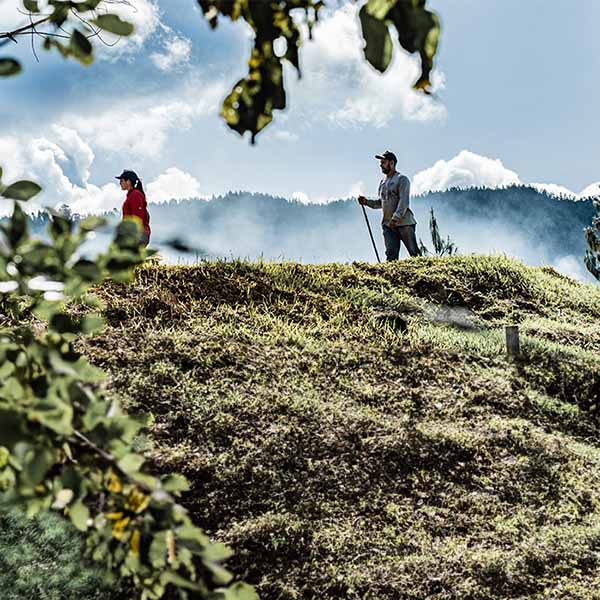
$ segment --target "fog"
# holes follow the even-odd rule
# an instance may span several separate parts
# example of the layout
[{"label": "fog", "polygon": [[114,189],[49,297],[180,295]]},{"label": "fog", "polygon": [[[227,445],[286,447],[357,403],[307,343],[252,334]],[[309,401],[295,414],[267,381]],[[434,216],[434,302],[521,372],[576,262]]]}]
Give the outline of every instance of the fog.
[{"label": "fog", "polygon": [[[321,205],[303,204],[263,194],[236,192],[208,200],[195,199],[150,206],[152,233],[151,246],[157,248],[164,261],[170,263],[189,263],[202,259],[222,258],[315,263],[365,261],[376,262],[362,210],[355,200],[342,200]],[[520,185],[507,188],[455,190],[425,194],[411,199],[411,206],[418,222],[416,236],[432,249],[429,228],[429,210],[433,208],[443,237],[449,236],[457,246],[460,254],[501,254],[520,259],[529,265],[550,265],[560,272],[582,281],[595,281],[584,267],[583,258],[586,247],[582,229],[591,223],[594,212],[591,200],[574,201],[554,197],[544,192]],[[381,231],[381,211],[366,209],[381,258],[385,256]],[[88,247],[89,252],[107,244],[109,233],[101,233]],[[191,252],[175,251],[169,243],[175,239],[188,245]],[[400,258],[408,256],[403,248]],[[115,213],[113,223],[119,219]]]}]

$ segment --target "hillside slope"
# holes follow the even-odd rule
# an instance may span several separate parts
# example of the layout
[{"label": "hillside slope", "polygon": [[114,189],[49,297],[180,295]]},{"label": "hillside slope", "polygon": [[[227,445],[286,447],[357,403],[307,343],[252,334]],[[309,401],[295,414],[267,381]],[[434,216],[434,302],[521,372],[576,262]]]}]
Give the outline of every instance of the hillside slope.
[{"label": "hillside slope", "polygon": [[[101,289],[109,325],[104,334],[82,342],[83,352],[110,372],[110,386],[130,410],[153,413],[155,420],[146,443],[157,469],[183,471],[194,484],[185,501],[198,523],[233,546],[237,555],[230,564],[239,576],[256,584],[263,599],[373,599],[598,598],[600,574],[600,430],[594,413],[600,392],[600,288],[575,283],[550,269],[531,268],[500,257],[417,258],[379,266],[365,264],[306,266],[294,264],[204,263],[194,266],[141,268],[133,286],[107,285]],[[505,357],[502,326],[519,322],[524,353],[517,361]]]}]

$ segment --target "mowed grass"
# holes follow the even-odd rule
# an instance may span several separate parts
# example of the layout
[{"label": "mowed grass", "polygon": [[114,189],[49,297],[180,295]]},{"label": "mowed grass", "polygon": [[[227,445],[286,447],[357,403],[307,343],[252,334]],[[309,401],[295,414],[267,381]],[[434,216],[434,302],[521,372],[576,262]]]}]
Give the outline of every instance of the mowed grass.
[{"label": "mowed grass", "polygon": [[[596,416],[600,385],[600,287],[579,284],[547,268],[529,268],[505,257],[414,258],[393,264],[311,265],[210,262],[178,267],[150,266],[139,270],[134,285],[107,284],[98,291],[106,304],[107,330],[81,342],[81,351],[110,374],[108,385],[130,411],[152,413],[153,424],[140,442],[158,471],[180,470],[192,481],[192,491],[183,498],[198,524],[236,550],[229,564],[239,578],[255,583],[263,599],[463,599],[510,598],[594,599],[600,595],[600,429]],[[523,354],[516,360],[505,355],[503,327],[519,323]]]}]

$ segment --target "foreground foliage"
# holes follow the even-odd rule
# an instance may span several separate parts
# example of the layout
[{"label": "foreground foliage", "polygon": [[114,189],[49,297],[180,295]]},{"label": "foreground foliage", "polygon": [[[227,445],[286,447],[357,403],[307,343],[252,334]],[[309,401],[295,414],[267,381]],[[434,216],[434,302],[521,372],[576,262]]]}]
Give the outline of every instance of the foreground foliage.
[{"label": "foreground foliage", "polygon": [[[52,214],[49,226],[49,243],[29,237],[27,220],[19,202],[34,197],[40,187],[26,180],[6,186],[0,183],[0,197],[16,200],[12,217],[0,227],[0,406],[0,489],[7,504],[25,511],[29,517],[50,509],[68,517],[76,529],[86,533],[89,556],[105,565],[107,577],[129,580],[141,593],[141,598],[160,599],[170,586],[184,598],[244,599],[256,597],[250,586],[238,584],[227,587],[232,577],[220,564],[231,552],[222,543],[214,543],[191,521],[185,509],[173,498],[189,487],[185,479],[176,473],[157,478],[146,473],[144,456],[135,452],[132,443],[146,422],[124,414],[116,401],[95,389],[105,375],[83,358],[73,345],[78,335],[98,332],[103,326],[97,299],[87,293],[90,287],[111,276],[112,281],[128,281],[134,267],[142,262],[147,252],[139,247],[137,225],[128,221],[120,226],[112,246],[93,261],[82,257],[81,249],[86,239],[104,224],[97,216],[84,219],[75,230],[71,222],[59,214]],[[65,302],[78,299],[79,314],[65,313]]]},{"label": "foreground foliage", "polygon": [[[304,13],[309,36],[320,12],[327,4],[322,0],[285,0],[281,1],[229,0],[196,0],[211,28],[216,28],[220,17],[244,21],[254,33],[254,42],[248,62],[248,75],[237,82],[224,100],[221,115],[229,127],[241,135],[250,132],[252,141],[273,120],[273,111],[285,109],[287,103],[282,61],[290,62],[300,76],[300,51],[303,41],[302,28],[294,17],[299,11]],[[72,57],[87,66],[94,61],[94,39],[101,40],[103,31],[119,36],[131,35],[134,29],[132,24],[122,20],[115,11],[115,4],[129,5],[128,0],[49,0],[47,7],[36,0],[22,0],[23,9],[31,21],[22,27],[8,32],[0,32],[0,46],[12,42],[17,42],[20,36],[37,36],[43,39],[43,45],[46,50],[56,49],[64,58]],[[440,33],[439,17],[425,8],[426,0],[365,0],[360,11],[365,58],[378,71],[385,72],[391,63],[393,46],[389,28],[393,25],[396,30],[400,46],[409,53],[418,53],[421,59],[421,74],[414,87],[428,94],[431,85],[430,78]],[[0,77],[18,74],[21,70],[21,64],[13,57],[0,57]],[[286,44],[283,53],[276,53],[276,41],[282,41]]]},{"label": "foreground foliage", "polygon": [[[232,566],[237,575],[256,584],[263,599],[528,599],[595,599],[600,561],[600,432],[595,415],[600,388],[600,289],[575,282],[547,268],[531,268],[502,257],[421,257],[381,266],[218,263],[141,269],[132,285],[108,284],[99,289],[109,327],[101,334],[81,341],[81,351],[110,372],[110,388],[130,410],[152,412],[154,422],[146,439],[155,470],[182,470],[193,487],[182,501],[203,527],[235,550]],[[503,325],[519,323],[523,354],[515,361],[505,355]]]}]

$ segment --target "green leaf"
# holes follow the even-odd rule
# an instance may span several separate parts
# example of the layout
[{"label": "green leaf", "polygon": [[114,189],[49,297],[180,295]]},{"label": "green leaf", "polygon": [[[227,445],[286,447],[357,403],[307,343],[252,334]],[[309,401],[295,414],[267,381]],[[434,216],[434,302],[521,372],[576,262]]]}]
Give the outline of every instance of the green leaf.
[{"label": "green leaf", "polygon": [[74,30],[71,35],[69,48],[73,55],[83,64],[88,65],[93,62],[93,48],[87,37],[82,34],[79,30]]},{"label": "green leaf", "polygon": [[87,431],[91,431],[99,424],[104,422],[107,418],[107,414],[111,404],[107,401],[102,401],[96,398],[89,406],[83,418],[83,423]]},{"label": "green leaf", "polygon": [[437,50],[441,29],[439,17],[434,13],[425,9],[425,2],[414,2],[406,0],[399,0],[388,15],[396,27],[400,44],[407,51],[411,53],[419,52],[421,59],[421,74],[414,87],[428,92],[430,84],[429,74],[433,68],[433,60]]},{"label": "green leaf", "polygon": [[151,565],[156,568],[164,567],[167,563],[167,551],[166,532],[162,531],[156,534],[155,534],[151,544],[150,543],[149,555],[148,557]]},{"label": "green leaf", "polygon": [[8,464],[9,462],[10,453],[8,449],[4,446],[0,446],[0,470],[4,469]]},{"label": "green leaf", "polygon": [[209,597],[210,600],[259,600],[259,596],[253,586],[241,582],[237,582],[227,588],[220,588],[215,591],[215,594]]},{"label": "green leaf", "polygon": [[81,221],[79,224],[80,230],[87,232],[93,231],[107,224],[107,220],[105,218],[97,216],[89,216]]},{"label": "green leaf", "polygon": [[22,69],[20,63],[13,59],[0,58],[0,77],[5,77],[17,75]]},{"label": "green leaf", "polygon": [[186,579],[173,571],[169,570],[162,573],[160,579],[161,583],[166,586],[166,585],[171,584],[179,588],[187,589],[188,590],[202,592],[204,587],[199,584]]},{"label": "green leaf", "polygon": [[81,322],[81,333],[87,335],[94,334],[102,331],[105,325],[105,321],[103,317],[99,315],[95,315],[91,314],[84,317]]},{"label": "green leaf", "polygon": [[32,488],[43,481],[48,471],[55,464],[55,453],[46,448],[42,448],[27,452],[20,461],[23,467],[22,473],[22,477],[24,484]]},{"label": "green leaf", "polygon": [[23,4],[25,9],[33,13],[38,13],[40,12],[38,2],[37,0],[23,0]]},{"label": "green leaf", "polygon": [[82,501],[83,500],[79,500],[69,509],[69,516],[71,520],[77,529],[81,531],[87,531],[88,527],[88,521],[90,517],[90,512],[88,508]]},{"label": "green leaf", "polygon": [[161,487],[166,491],[172,493],[179,493],[189,491],[190,485],[187,479],[183,476],[179,474],[175,473],[164,476],[161,480]]},{"label": "green leaf", "polygon": [[95,282],[100,280],[102,272],[99,266],[94,262],[90,260],[84,259],[80,259],[73,267],[73,271],[82,279],[87,282]]},{"label": "green leaf", "polygon": [[70,435],[72,432],[73,409],[71,405],[62,401],[57,397],[48,397],[36,403],[28,413],[28,417],[30,421],[37,422],[44,426],[61,435]]},{"label": "green leaf", "polygon": [[231,557],[233,554],[232,550],[227,546],[220,542],[215,542],[208,545],[205,549],[202,554],[203,558],[210,561],[223,561]]},{"label": "green leaf", "polygon": [[28,236],[28,219],[18,203],[15,203],[14,207],[13,214],[6,226],[3,228],[7,235],[9,243],[13,249],[16,249],[19,244]]},{"label": "green leaf", "polygon": [[118,463],[118,467],[124,472],[128,474],[133,474],[138,472],[145,461],[144,457],[137,454],[132,453],[122,458]]},{"label": "green leaf", "polygon": [[107,14],[99,16],[91,22],[103,29],[117,35],[124,36],[128,36],[132,34],[134,30],[133,24],[121,20],[119,16],[115,14]]},{"label": "green leaf", "polygon": [[27,201],[39,193],[42,188],[36,183],[31,181],[23,180],[24,181],[19,181],[11,185],[4,189],[1,195],[5,198],[22,201]]},{"label": "green leaf", "polygon": [[220,565],[212,561],[206,560],[201,561],[205,567],[211,572],[212,578],[215,583],[219,585],[225,585],[229,583],[233,579],[233,575],[226,569]]},{"label": "green leaf", "polygon": [[361,8],[359,15],[363,37],[365,41],[364,53],[367,60],[373,67],[382,73],[387,70],[392,58],[393,50],[393,45],[386,20],[382,20],[371,15],[367,9],[367,4]]}]

